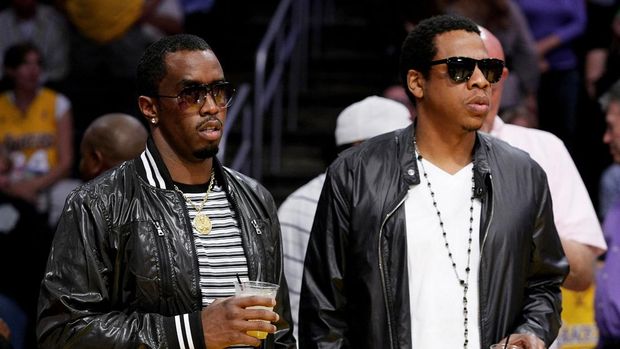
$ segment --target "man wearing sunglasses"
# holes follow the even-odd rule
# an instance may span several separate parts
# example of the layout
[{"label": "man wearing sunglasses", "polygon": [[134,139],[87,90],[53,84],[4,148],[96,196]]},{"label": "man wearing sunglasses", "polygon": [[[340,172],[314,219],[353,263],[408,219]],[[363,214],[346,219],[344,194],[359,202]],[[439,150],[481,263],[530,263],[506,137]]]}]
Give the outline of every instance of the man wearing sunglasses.
[{"label": "man wearing sunglasses", "polygon": [[[69,196],[57,230],[40,294],[37,332],[40,348],[223,348],[230,347],[294,348],[287,286],[282,270],[280,231],[275,204],[270,194],[257,182],[220,164],[216,155],[234,90],[226,80],[218,59],[204,40],[192,35],[176,35],[161,39],[147,48],[138,65],[137,74],[139,108],[151,127],[145,150],[135,159],[127,161],[80,187]],[[280,284],[276,299],[258,296],[235,297],[234,281],[248,279]],[[259,339],[247,334],[256,331],[268,332],[266,339]]]},{"label": "man wearing sunglasses", "polygon": [[438,16],[421,21],[408,35],[402,46],[400,73],[405,87],[418,112],[415,124],[407,128],[374,138],[340,155],[329,167],[317,209],[306,254],[300,304],[299,348],[488,348],[494,343],[514,344],[526,349],[543,349],[555,339],[560,323],[560,286],[569,269],[553,221],[551,201],[544,171],[525,153],[479,131],[491,107],[491,86],[502,77],[503,61],[489,58],[476,24],[462,17]]}]

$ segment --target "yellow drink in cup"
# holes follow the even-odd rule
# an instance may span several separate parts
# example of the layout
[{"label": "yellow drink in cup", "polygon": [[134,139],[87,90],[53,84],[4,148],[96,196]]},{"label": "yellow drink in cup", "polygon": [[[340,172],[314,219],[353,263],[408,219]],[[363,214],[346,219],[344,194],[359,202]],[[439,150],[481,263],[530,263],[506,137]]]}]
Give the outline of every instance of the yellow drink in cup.
[{"label": "yellow drink in cup", "polygon": [[[264,339],[266,338],[268,333],[263,331],[247,331],[246,333],[249,335],[259,339]],[[273,310],[273,307],[255,306],[251,306],[253,307],[248,307],[248,309],[262,309]],[[249,320],[252,321],[264,321],[262,320]]]},{"label": "yellow drink in cup", "polygon": [[[256,281],[242,281],[241,283],[235,282],[235,291],[236,296],[258,296],[267,297],[275,299],[278,291],[279,285],[266,282]],[[249,335],[259,339],[265,339],[268,333],[263,331],[247,331],[246,333]],[[273,307],[257,306],[252,306],[247,309],[262,309],[273,310]],[[252,321],[265,321],[263,320],[249,320]]]}]

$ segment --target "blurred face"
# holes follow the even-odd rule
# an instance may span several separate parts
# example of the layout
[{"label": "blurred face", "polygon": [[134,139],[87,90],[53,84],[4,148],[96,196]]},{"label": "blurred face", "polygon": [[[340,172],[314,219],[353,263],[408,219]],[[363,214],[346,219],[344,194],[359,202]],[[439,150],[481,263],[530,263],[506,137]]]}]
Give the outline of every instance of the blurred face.
[{"label": "blurred face", "polygon": [[606,123],[607,127],[603,137],[603,142],[609,145],[610,152],[613,158],[614,162],[620,163],[620,101],[611,101],[609,104],[606,115]]},{"label": "blurred face", "polygon": [[[227,108],[218,106],[212,95],[208,95],[201,106],[191,105],[177,98],[168,98],[158,97],[154,98],[158,124],[154,131],[154,137],[162,136],[160,138],[175,155],[185,161],[194,162],[199,162],[212,157],[216,155],[223,131]],[[167,70],[167,74],[161,82],[159,88],[159,95],[166,96],[177,96],[182,91],[192,90],[196,86],[206,85],[213,86],[225,81],[223,70],[218,60],[212,51],[180,51],[167,54],[165,59]]]},{"label": "blurred face", "polygon": [[29,91],[34,91],[39,88],[41,75],[42,71],[40,55],[35,51],[30,51],[25,55],[24,60],[19,66],[13,69],[9,69],[8,72],[9,76],[13,79],[15,88],[16,90]]},{"label": "blurred face", "polygon": [[[477,130],[481,127],[484,120],[489,111],[491,95],[491,83],[487,80],[477,65],[468,80],[461,82],[457,82],[450,77],[447,64],[438,64],[431,66],[428,78],[425,78],[413,70],[409,72],[408,81],[410,89],[418,101],[418,116],[426,115],[426,119],[441,123],[447,129],[451,129],[461,132],[468,132]],[[435,39],[437,53],[433,61],[454,57],[464,57],[476,59],[488,58],[486,50],[479,35],[461,30],[439,34]]]}]

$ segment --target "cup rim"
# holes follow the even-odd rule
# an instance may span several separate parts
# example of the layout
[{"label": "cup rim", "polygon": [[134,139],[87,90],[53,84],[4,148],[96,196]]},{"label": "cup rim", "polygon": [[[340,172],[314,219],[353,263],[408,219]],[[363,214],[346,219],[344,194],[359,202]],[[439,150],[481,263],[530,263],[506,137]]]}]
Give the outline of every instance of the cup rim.
[{"label": "cup rim", "polygon": [[254,288],[258,288],[269,289],[279,288],[279,285],[277,284],[272,283],[263,281],[257,281],[251,280],[243,281],[242,280],[240,284],[237,280],[235,280],[235,284],[242,286],[250,286]]}]

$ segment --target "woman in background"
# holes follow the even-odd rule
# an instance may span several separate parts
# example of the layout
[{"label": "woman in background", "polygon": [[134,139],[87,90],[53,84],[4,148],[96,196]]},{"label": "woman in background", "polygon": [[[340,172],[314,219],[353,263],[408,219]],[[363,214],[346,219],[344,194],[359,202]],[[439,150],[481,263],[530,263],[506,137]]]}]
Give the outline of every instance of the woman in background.
[{"label": "woman in background", "polygon": [[4,80],[9,89],[0,94],[0,141],[8,150],[12,165],[8,183],[2,183],[0,190],[8,195],[22,199],[34,205],[41,212],[45,212],[50,208],[49,195],[51,188],[61,180],[68,177],[73,163],[73,140],[71,103],[65,96],[41,85],[41,79],[43,71],[42,56],[39,50],[31,43],[19,43],[7,49],[4,59]]}]

